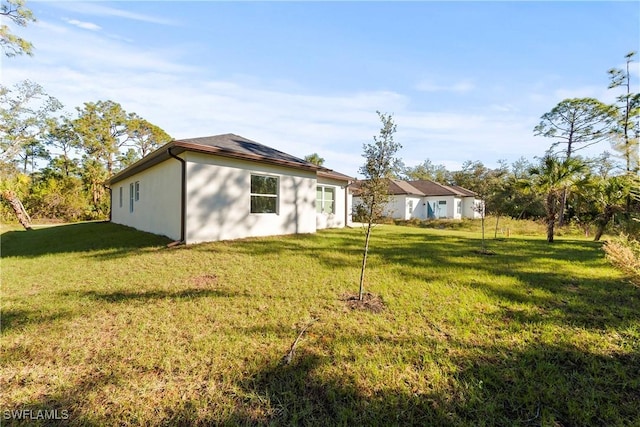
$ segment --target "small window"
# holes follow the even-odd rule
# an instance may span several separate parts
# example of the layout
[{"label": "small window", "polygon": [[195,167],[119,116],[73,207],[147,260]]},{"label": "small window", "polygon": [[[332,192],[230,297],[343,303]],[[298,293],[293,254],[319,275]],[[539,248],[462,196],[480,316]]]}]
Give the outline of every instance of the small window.
[{"label": "small window", "polygon": [[447,202],[445,201],[439,201],[438,204],[441,205],[446,205]]},{"label": "small window", "polygon": [[414,202],[413,200],[409,200],[408,204],[408,208],[409,214],[412,214],[413,212],[414,206]]},{"label": "small window", "polygon": [[332,187],[321,186],[317,186],[316,211],[318,213],[324,213],[331,214],[335,213],[335,189]]},{"label": "small window", "polygon": [[251,213],[278,213],[278,177],[255,175],[251,175]]},{"label": "small window", "polygon": [[461,201],[457,201],[457,213],[460,214],[462,213],[462,203]]},{"label": "small window", "polygon": [[137,181],[135,183],[135,201],[139,201],[140,191],[140,183],[141,182]]},{"label": "small window", "polygon": [[119,188],[119,207],[122,208],[123,206],[123,188],[121,185]]},{"label": "small window", "polygon": [[135,194],[134,183],[131,183],[130,186],[130,193],[129,197],[130,201],[130,207],[129,205],[130,211],[131,212],[135,211],[134,210],[134,198]]}]

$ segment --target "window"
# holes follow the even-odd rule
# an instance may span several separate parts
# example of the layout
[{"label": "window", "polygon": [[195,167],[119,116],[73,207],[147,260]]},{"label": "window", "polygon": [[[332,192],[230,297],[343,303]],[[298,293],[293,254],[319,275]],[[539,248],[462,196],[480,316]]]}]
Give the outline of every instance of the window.
[{"label": "window", "polygon": [[251,213],[278,213],[278,177],[255,175],[251,175]]},{"label": "window", "polygon": [[121,185],[119,188],[119,207],[122,208],[123,206],[123,188]]},{"label": "window", "polygon": [[461,214],[462,212],[462,203],[461,201],[457,201],[457,214]]},{"label": "window", "polygon": [[129,203],[130,212],[133,212],[134,210],[134,194],[135,192],[134,187],[134,183],[130,183],[130,189],[129,187],[130,192],[129,197],[130,205]]},{"label": "window", "polygon": [[413,200],[409,200],[408,204],[408,208],[409,214],[412,214],[413,212],[414,206],[414,202]]},{"label": "window", "polygon": [[135,201],[139,201],[140,186],[140,182],[138,181],[136,181],[135,184]]},{"label": "window", "polygon": [[316,211],[318,213],[324,213],[331,214],[335,213],[335,189],[332,187],[321,186],[317,186]]}]

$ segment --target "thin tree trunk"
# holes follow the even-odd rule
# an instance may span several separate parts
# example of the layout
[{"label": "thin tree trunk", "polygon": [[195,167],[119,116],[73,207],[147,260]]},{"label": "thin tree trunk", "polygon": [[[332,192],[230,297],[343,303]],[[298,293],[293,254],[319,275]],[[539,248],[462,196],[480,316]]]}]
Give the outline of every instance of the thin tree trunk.
[{"label": "thin tree trunk", "polygon": [[496,217],[496,221],[494,233],[494,239],[497,239],[497,233],[499,221],[500,215],[497,215]]},{"label": "thin tree trunk", "polygon": [[612,212],[607,208],[605,208],[605,212],[604,215],[600,221],[598,221],[597,225],[597,229],[596,233],[594,237],[594,241],[599,241],[602,236],[603,235],[606,228],[606,227],[612,218],[613,216],[613,212]]},{"label": "thin tree trunk", "polygon": [[562,192],[561,198],[560,207],[558,215],[558,226],[561,227],[564,225],[565,207],[568,193],[568,189],[565,187]]},{"label": "thin tree trunk", "polygon": [[31,219],[29,216],[20,200],[14,192],[10,190],[6,190],[2,193],[2,197],[6,199],[12,208],[18,220],[23,227],[27,230],[31,230]]},{"label": "thin tree trunk", "polygon": [[485,219],[484,212],[481,217],[482,238],[482,250],[483,254],[486,250],[485,243]]},{"label": "thin tree trunk", "polygon": [[556,218],[556,203],[557,203],[555,195],[552,193],[547,196],[546,204],[547,216],[547,241],[551,244],[554,240],[554,229]]},{"label": "thin tree trunk", "polygon": [[366,233],[362,264],[361,271],[359,287],[359,300],[362,301],[364,296],[364,281],[366,265],[369,244],[372,225],[371,219],[369,220]]}]

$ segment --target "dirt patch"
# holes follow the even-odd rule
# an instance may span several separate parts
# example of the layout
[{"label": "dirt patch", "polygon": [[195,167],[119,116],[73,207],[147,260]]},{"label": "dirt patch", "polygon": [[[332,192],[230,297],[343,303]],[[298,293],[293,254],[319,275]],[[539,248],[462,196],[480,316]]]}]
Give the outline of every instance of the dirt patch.
[{"label": "dirt patch", "polygon": [[369,311],[375,313],[379,313],[383,311],[386,307],[385,303],[380,296],[369,293],[363,293],[363,299],[359,301],[359,296],[356,294],[345,294],[342,298],[346,303],[347,307],[353,310],[362,310]]},{"label": "dirt patch", "polygon": [[210,288],[217,283],[218,279],[216,275],[210,274],[204,274],[206,275],[197,276],[190,278],[190,282],[197,288],[203,289]]}]

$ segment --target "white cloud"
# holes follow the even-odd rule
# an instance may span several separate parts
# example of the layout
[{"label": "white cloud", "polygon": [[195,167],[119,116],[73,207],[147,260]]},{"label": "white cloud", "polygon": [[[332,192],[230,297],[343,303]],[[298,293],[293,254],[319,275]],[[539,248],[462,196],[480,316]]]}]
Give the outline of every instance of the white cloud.
[{"label": "white cloud", "polygon": [[[462,107],[453,113],[415,107],[410,94],[372,89],[358,92],[318,93],[285,79],[273,82],[254,76],[218,76],[215,71],[184,62],[184,47],[164,46],[160,49],[143,48],[104,36],[101,32],[88,32],[69,26],[38,22],[33,27],[33,41],[37,48],[34,58],[16,58],[3,71],[3,83],[9,85],[27,78],[40,83],[49,94],[58,97],[70,112],[84,103],[110,99],[119,103],[129,112],[135,112],[165,130],[175,138],[187,138],[233,132],[300,157],[315,152],[326,159],[326,166],[354,176],[363,162],[362,145],[371,141],[381,128],[375,110],[393,114],[398,128],[396,140],[403,145],[400,155],[407,164],[416,164],[428,158],[455,170],[466,160],[480,160],[492,168],[499,159],[515,160],[521,156],[530,158],[543,153],[551,143],[543,138],[534,138],[532,131],[539,116],[553,107],[568,91],[539,89],[531,98],[540,97],[531,105],[542,110],[532,116],[520,111],[527,102],[517,103],[522,108],[515,108],[512,100],[491,100],[486,107]],[[473,90],[474,86],[468,79],[450,84],[437,85],[424,82],[422,90],[452,91],[461,93]]]},{"label": "white cloud", "polygon": [[415,89],[419,91],[428,92],[447,92],[464,93],[469,92],[475,89],[475,85],[469,80],[463,80],[456,82],[443,84],[434,82],[433,80],[423,80],[416,85]]},{"label": "white cloud", "polygon": [[104,5],[97,2],[52,2],[51,5],[58,8],[71,12],[94,16],[113,17],[123,18],[136,21],[152,23],[162,25],[169,25],[173,26],[178,25],[176,21],[145,14],[141,14]]},{"label": "white cloud", "polygon": [[89,22],[80,21],[75,19],[65,19],[66,22],[77,27],[88,30],[93,31],[98,31],[102,29],[99,25]]}]

